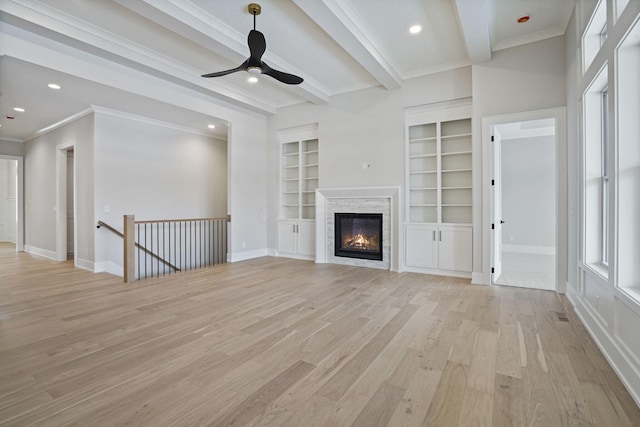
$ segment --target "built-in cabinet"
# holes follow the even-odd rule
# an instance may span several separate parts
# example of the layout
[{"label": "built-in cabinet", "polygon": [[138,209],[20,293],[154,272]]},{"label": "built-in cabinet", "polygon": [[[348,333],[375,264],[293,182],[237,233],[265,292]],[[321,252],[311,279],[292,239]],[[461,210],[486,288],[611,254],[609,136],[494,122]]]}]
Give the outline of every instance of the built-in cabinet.
[{"label": "built-in cabinet", "polygon": [[406,133],[406,176],[405,187],[406,191],[405,246],[405,268],[411,271],[469,276],[472,269],[472,174],[471,105],[442,105],[437,107],[416,107],[405,112]]},{"label": "built-in cabinet", "polygon": [[443,225],[421,224],[405,224],[405,239],[406,253],[405,262],[407,267],[444,270],[464,272],[470,272],[472,268],[471,250],[462,250],[470,247],[472,236],[472,229],[470,225]]},{"label": "built-in cabinet", "polygon": [[279,131],[281,154],[281,202],[278,226],[278,255],[313,259],[315,252],[315,191],[318,187],[318,176],[319,144],[317,132],[317,126],[307,126],[305,127]]},{"label": "built-in cabinet", "polygon": [[284,255],[298,258],[313,257],[315,253],[315,221],[280,220],[278,224],[278,251],[279,255]]}]

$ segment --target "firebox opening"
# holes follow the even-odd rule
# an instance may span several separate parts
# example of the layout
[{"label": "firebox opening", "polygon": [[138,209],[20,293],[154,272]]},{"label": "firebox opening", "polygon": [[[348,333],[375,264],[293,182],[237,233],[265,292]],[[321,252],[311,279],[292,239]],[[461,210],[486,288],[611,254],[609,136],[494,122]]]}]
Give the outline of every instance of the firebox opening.
[{"label": "firebox opening", "polygon": [[382,246],[382,227],[383,215],[371,213],[335,213],[335,256],[383,261]]}]

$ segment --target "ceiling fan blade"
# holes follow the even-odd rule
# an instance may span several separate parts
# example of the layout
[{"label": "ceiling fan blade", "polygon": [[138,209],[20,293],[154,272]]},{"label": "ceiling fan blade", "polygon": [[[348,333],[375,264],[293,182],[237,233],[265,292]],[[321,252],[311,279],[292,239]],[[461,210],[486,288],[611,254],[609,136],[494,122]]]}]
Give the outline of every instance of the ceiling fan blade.
[{"label": "ceiling fan blade", "polygon": [[281,82],[286,84],[295,85],[299,84],[303,82],[303,78],[297,76],[292,74],[287,73],[273,69],[263,62],[262,65],[262,73],[270,76]]},{"label": "ceiling fan blade", "polygon": [[266,41],[264,35],[259,31],[255,30],[251,30],[248,36],[248,44],[250,51],[250,59],[252,62],[259,63],[263,55],[266,50]]},{"label": "ceiling fan blade", "polygon": [[235,72],[242,71],[246,71],[247,69],[248,60],[244,62],[244,63],[237,67],[232,69],[216,72],[205,74],[201,76],[207,78],[224,76]]}]

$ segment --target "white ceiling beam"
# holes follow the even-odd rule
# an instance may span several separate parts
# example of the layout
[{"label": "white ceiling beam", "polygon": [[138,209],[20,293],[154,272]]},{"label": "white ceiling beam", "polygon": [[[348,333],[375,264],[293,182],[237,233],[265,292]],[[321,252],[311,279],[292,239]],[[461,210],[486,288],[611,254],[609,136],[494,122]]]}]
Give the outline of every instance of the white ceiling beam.
[{"label": "white ceiling beam", "polygon": [[367,35],[363,24],[358,22],[357,15],[335,0],[293,0],[295,4],[313,20],[383,86],[387,89],[395,89],[401,87],[402,79],[389,62],[377,48]]},{"label": "white ceiling beam", "polygon": [[[246,60],[249,54],[247,43],[247,33],[241,33],[201,8],[187,0],[142,0],[138,1],[124,0],[114,0],[119,4],[159,24],[164,26],[209,50],[235,63],[239,64]],[[328,91],[318,82],[307,76],[301,71],[281,58],[267,51],[264,56],[266,62],[275,69],[286,70],[290,73],[302,76],[305,81],[299,85],[281,85],[283,90],[287,90],[311,102],[318,104],[329,102]]]},{"label": "white ceiling beam", "polygon": [[490,61],[492,56],[489,22],[489,13],[487,0],[455,0],[460,24],[466,44],[468,54],[472,64],[477,64]]}]

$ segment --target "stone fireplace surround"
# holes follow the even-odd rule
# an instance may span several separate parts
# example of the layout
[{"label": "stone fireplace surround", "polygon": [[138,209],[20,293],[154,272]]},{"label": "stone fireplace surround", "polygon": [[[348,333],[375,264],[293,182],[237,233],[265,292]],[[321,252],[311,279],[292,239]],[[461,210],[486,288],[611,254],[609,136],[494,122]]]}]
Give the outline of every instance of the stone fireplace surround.
[{"label": "stone fireplace surround", "polygon": [[[400,187],[364,187],[362,188],[324,188],[316,190],[316,263],[331,263],[375,268],[398,271],[399,240],[398,236],[399,224],[399,203]],[[339,257],[334,256],[335,243],[334,238],[334,217],[336,212],[368,213],[383,213],[383,261]]]}]

